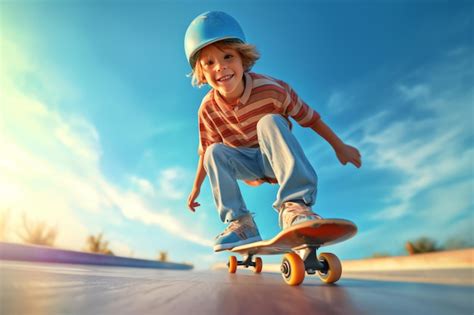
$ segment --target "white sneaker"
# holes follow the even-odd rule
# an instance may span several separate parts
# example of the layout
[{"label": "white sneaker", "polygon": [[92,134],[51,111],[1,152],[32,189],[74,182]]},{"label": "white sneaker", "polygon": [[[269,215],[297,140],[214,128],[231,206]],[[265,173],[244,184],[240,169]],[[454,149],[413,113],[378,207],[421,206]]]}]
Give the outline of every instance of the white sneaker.
[{"label": "white sneaker", "polygon": [[246,215],[234,221],[231,221],[225,230],[220,234],[216,237],[214,245],[214,251],[218,251],[231,249],[235,247],[262,240],[259,233],[258,229],[253,219],[252,215]]},{"label": "white sneaker", "polygon": [[295,202],[285,202],[280,209],[279,216],[279,223],[283,230],[297,224],[299,224],[308,221],[318,219],[322,219],[322,217],[312,211],[310,207],[304,204]]}]

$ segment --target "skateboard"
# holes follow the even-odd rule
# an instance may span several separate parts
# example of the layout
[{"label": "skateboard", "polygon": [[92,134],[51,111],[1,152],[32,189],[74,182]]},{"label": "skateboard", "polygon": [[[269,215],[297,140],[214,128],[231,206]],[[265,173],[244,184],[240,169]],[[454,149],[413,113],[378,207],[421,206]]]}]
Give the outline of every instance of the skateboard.
[{"label": "skateboard", "polygon": [[229,251],[240,254],[244,259],[239,262],[235,256],[230,256],[227,264],[229,273],[236,273],[238,265],[246,268],[253,267],[256,274],[262,271],[263,263],[261,258],[255,255],[271,255],[284,254],[280,268],[284,281],[290,285],[300,285],[303,281],[306,273],[312,275],[317,272],[321,280],[325,283],[333,283],[339,280],[342,273],[342,269],[340,261],[337,256],[331,253],[322,253],[317,256],[317,250],[321,247],[341,242],[353,237],[357,232],[357,227],[353,222],[341,219],[317,219],[298,224],[282,231],[273,238],[269,240],[264,240],[232,248]]}]

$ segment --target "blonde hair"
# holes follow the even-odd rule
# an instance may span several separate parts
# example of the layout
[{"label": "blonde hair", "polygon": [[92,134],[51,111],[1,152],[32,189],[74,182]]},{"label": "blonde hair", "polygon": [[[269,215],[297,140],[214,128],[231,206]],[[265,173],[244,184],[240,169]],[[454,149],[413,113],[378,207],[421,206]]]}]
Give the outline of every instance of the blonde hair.
[{"label": "blonde hair", "polygon": [[[213,43],[219,49],[232,49],[236,50],[239,54],[242,60],[242,64],[245,72],[249,72],[256,62],[260,57],[255,45],[253,45],[234,40],[224,40]],[[192,72],[188,76],[192,77],[192,85],[194,86],[201,87],[207,83],[205,79],[202,67],[199,61],[200,55],[200,50],[192,58],[192,62],[194,65]]]}]

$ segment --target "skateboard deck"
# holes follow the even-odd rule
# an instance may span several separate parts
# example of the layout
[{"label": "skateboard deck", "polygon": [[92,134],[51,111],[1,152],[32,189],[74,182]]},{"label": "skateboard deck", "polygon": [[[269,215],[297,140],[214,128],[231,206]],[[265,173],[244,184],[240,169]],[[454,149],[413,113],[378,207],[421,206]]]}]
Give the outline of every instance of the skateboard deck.
[{"label": "skateboard deck", "polygon": [[357,228],[355,224],[350,221],[341,219],[318,219],[299,224],[282,231],[273,238],[269,240],[265,240],[235,247],[230,251],[244,255],[249,254],[254,255],[258,254],[263,255],[273,255],[291,252],[299,248],[312,247],[321,247],[341,242],[350,238],[357,233]]},{"label": "skateboard deck", "polygon": [[284,254],[281,266],[281,271],[283,278],[288,285],[298,285],[302,283],[306,273],[311,275],[317,273],[322,281],[326,283],[334,283],[340,279],[342,272],[342,266],[337,256],[331,253],[322,253],[318,256],[317,251],[319,248],[344,241],[354,236],[357,232],[357,227],[353,222],[341,219],[316,219],[296,225],[282,231],[270,240],[265,240],[244,245],[232,248],[229,251],[242,255],[244,259],[239,262],[235,256],[230,256],[227,266],[230,273],[235,273],[238,266],[250,267],[254,267],[254,272],[258,274],[262,271],[263,262],[260,257],[253,257],[256,255],[269,255]]}]

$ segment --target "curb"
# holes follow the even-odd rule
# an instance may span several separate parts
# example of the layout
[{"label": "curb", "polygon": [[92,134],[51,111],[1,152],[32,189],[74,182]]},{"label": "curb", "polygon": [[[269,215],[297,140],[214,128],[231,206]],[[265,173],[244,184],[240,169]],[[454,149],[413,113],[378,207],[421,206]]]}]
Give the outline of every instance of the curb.
[{"label": "curb", "polygon": [[82,252],[52,248],[44,246],[16,244],[3,242],[0,242],[0,260],[9,260],[35,262],[74,264],[112,266],[162,269],[185,270],[193,269],[193,265],[178,263],[156,261],[124,257]]}]

